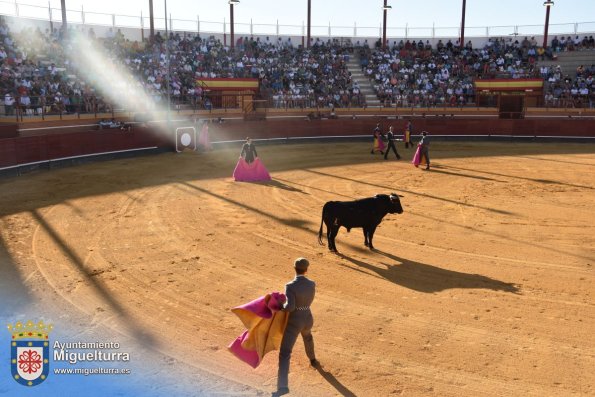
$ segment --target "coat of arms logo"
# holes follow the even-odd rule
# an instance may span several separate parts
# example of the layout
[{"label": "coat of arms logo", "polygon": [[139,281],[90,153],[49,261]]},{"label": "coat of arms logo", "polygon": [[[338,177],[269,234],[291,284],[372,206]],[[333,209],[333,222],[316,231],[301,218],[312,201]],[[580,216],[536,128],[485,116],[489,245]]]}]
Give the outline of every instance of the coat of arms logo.
[{"label": "coat of arms logo", "polygon": [[35,323],[32,321],[28,321],[24,324],[19,321],[13,325],[9,323],[8,328],[12,335],[11,342],[11,369],[12,377],[19,383],[25,386],[36,386],[45,380],[49,373],[49,333],[53,330],[53,325],[47,325],[42,321]]}]

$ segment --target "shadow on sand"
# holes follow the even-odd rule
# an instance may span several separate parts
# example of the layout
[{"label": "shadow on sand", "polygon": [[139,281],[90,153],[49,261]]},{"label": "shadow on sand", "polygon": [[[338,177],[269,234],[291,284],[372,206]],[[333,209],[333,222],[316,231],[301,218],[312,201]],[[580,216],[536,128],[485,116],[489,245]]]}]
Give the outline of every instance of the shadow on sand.
[{"label": "shadow on sand", "polygon": [[355,200],[356,198],[355,197],[328,190],[319,188],[317,187],[299,183],[294,181],[291,181],[276,177],[275,180],[291,183],[291,184],[304,187],[308,189],[313,190],[319,191],[330,194],[336,196],[340,196],[350,200]]},{"label": "shadow on sand", "polygon": [[442,165],[433,165],[431,169],[432,173],[437,173],[441,174],[454,176],[458,177],[462,177],[481,180],[484,181],[505,182],[506,181],[491,178],[477,175],[473,175],[465,173],[458,172],[446,171]]},{"label": "shadow on sand", "polygon": [[504,215],[516,215],[513,213],[508,211],[466,203],[459,201],[423,193],[416,192],[409,190],[392,186],[386,186],[342,176],[335,175],[320,171],[309,169],[304,169],[304,171],[319,175],[326,176],[371,186],[380,188],[387,191],[400,192],[433,199],[463,206],[477,208]]},{"label": "shadow on sand", "polygon": [[512,283],[508,283],[477,274],[471,274],[448,270],[398,257],[380,250],[373,251],[389,259],[389,263],[384,263],[380,265],[374,265],[351,257],[344,254],[338,254],[339,257],[348,261],[356,267],[346,266],[355,270],[360,271],[364,269],[372,271],[384,279],[406,288],[425,293],[433,293],[451,289],[486,289],[511,293],[518,293],[518,287]]},{"label": "shadow on sand", "polygon": [[[545,179],[539,179],[520,176],[514,175],[504,174],[496,172],[491,171],[473,170],[467,168],[451,166],[442,166],[439,168],[445,168],[455,170],[459,170],[470,171],[482,174],[491,175],[509,178],[523,180],[533,182],[545,184],[552,184],[556,185],[572,187],[590,189],[595,189],[594,187],[590,186],[573,184],[569,183],[551,180]],[[546,159],[538,159],[540,160],[547,161]],[[554,159],[550,161],[555,161]]]},{"label": "shadow on sand", "polygon": [[356,395],[352,392],[336,378],[333,374],[329,372],[324,370],[319,364],[315,368],[319,373],[330,385],[334,387],[337,392],[342,396],[347,397],[356,397]]},{"label": "shadow on sand", "polygon": [[260,209],[245,204],[233,199],[220,195],[187,182],[182,182],[179,184],[198,191],[239,207],[252,211],[257,214],[264,216],[282,224],[300,229],[312,233],[306,226],[312,223],[303,219],[291,218],[282,218],[266,212]]},{"label": "shadow on sand", "polygon": [[17,265],[12,258],[3,238],[0,235],[0,301],[5,303],[0,306],[0,319],[4,319],[11,323],[18,320],[24,320],[21,318],[12,318],[12,317],[25,311],[25,308],[31,303],[31,297],[29,293],[29,288],[18,269]]},{"label": "shadow on sand", "polygon": [[84,279],[100,297],[110,308],[117,315],[123,317],[132,335],[143,344],[152,346],[156,345],[154,339],[141,325],[136,323],[128,314],[124,306],[110,294],[103,284],[92,275],[84,264],[84,260],[75,253],[59,234],[36,209],[30,212],[33,217],[59,248],[63,254],[67,256],[75,271],[84,278]]},{"label": "shadow on sand", "polygon": [[[151,186],[166,185],[173,181],[182,182],[229,177],[238,158],[236,148],[222,148],[199,156],[194,153],[175,154],[171,153],[89,164],[73,167],[77,169],[76,173],[66,169],[28,174],[22,177],[0,179],[0,190],[13,188],[26,178],[28,188],[20,196],[12,195],[11,200],[20,201],[21,205],[0,205],[0,216],[46,207],[81,197],[98,196],[110,193],[127,191]],[[345,166],[345,167],[377,162],[376,157],[371,158],[364,142],[347,141],[328,144],[329,148],[342,150],[339,155],[329,156],[327,150],[314,155],[310,148],[321,143],[271,145],[263,149],[264,153],[288,149],[284,155],[268,160],[267,165],[271,174],[298,169],[302,170],[306,165],[310,170],[320,167]],[[439,158],[453,158],[510,155],[510,145],[498,144],[469,144],[464,148],[445,143],[440,145],[442,150],[435,151]],[[514,146],[516,156],[525,156],[533,160],[560,161],[533,157],[542,154],[568,154],[582,153],[593,154],[593,145],[567,145],[527,144]],[[430,198],[463,205],[466,204],[436,196],[424,195]],[[142,176],[127,177],[129,169],[133,171],[143,170]],[[92,173],[80,176],[78,171],[91,166]],[[56,191],[56,183],[63,185],[68,184],[71,188]],[[275,186],[291,190],[295,188],[285,183]],[[369,184],[389,191],[398,190],[393,187],[389,187]],[[510,215],[507,211],[487,208],[483,209]],[[117,178],[113,173],[113,163],[119,167]],[[419,193],[399,189],[400,191],[418,195]],[[42,199],[31,199],[35,195],[42,196]],[[490,173],[471,170],[485,175]],[[319,175],[336,176],[323,173]],[[307,164],[303,158],[307,155]],[[499,176],[496,172],[492,176]]]},{"label": "shadow on sand", "polygon": [[302,190],[295,187],[287,184],[283,182],[276,178],[269,181],[257,182],[251,182],[251,183],[263,185],[272,187],[292,192],[296,192],[304,194],[309,194]]}]

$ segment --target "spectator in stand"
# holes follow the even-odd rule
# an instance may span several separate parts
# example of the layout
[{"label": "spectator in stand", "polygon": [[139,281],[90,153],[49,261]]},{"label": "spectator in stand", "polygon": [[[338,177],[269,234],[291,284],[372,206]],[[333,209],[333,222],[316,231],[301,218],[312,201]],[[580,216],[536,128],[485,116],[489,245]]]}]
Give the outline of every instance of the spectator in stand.
[{"label": "spectator in stand", "polygon": [[31,100],[27,93],[25,92],[19,99],[19,104],[20,110],[23,114],[27,114],[29,109],[31,105]]},{"label": "spectator in stand", "polygon": [[8,116],[13,115],[14,109],[14,105],[15,101],[11,93],[7,92],[5,95],[4,102],[5,112],[5,116]]}]

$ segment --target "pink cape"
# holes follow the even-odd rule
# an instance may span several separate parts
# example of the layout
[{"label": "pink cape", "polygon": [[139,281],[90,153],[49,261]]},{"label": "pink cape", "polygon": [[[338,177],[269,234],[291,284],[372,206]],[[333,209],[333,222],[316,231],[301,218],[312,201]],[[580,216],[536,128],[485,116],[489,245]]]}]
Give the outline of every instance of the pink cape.
[{"label": "pink cape", "polygon": [[199,132],[198,141],[198,145],[202,147],[205,150],[211,150],[211,145],[209,135],[209,128],[207,124],[204,124],[201,131]]},{"label": "pink cape", "polygon": [[379,136],[374,138],[374,142],[373,151],[376,152],[384,151],[386,147],[381,135],[377,135]]},{"label": "pink cape", "polygon": [[236,166],[233,172],[233,176],[235,181],[244,181],[248,182],[259,181],[267,181],[271,180],[270,175],[264,165],[257,156],[252,163],[248,164],[243,157],[240,157]]},{"label": "pink cape", "polygon": [[418,144],[416,151],[412,160],[412,164],[416,167],[418,167],[420,165],[425,165],[427,162],[425,158],[426,157],[421,154],[421,145]]},{"label": "pink cape", "polygon": [[281,304],[286,298],[284,294],[277,292],[273,292],[246,304],[231,309],[240,319],[247,329],[228,346],[229,351],[241,360],[245,362],[254,368],[258,366],[266,353],[270,351],[279,349],[287,322],[288,317],[286,312],[280,311]]}]

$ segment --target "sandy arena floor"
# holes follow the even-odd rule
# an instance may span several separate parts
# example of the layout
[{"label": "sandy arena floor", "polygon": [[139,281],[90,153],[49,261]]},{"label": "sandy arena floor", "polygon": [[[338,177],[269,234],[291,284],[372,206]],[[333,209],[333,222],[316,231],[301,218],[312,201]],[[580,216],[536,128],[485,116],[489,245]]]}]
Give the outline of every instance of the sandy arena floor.
[{"label": "sandy arena floor", "polygon": [[[291,263],[298,255],[311,259],[310,277],[317,282],[317,295],[313,306],[315,347],[323,368],[319,371],[309,368],[301,340],[295,346],[290,377],[291,396],[429,396],[595,396],[595,216],[595,145],[433,142],[433,169],[429,173],[415,168],[407,161],[385,161],[369,154],[369,143],[353,143],[258,146],[259,154],[275,180],[270,183],[234,183],[230,177],[240,148],[222,149],[205,154],[189,152],[96,163],[0,180],[0,256],[2,276],[24,295],[11,303],[50,300],[57,312],[76,312],[94,326],[147,340],[144,346],[191,366],[230,393],[267,396],[276,386],[277,353],[270,354],[256,371],[234,358],[225,348],[242,330],[242,324],[228,309],[278,289],[293,277]],[[348,200],[389,192],[400,192],[405,213],[386,216],[375,235],[376,252],[365,249],[361,229],[341,230],[337,240],[338,256],[316,243],[322,206],[328,200]],[[410,160],[414,151],[400,148],[400,153]]]}]

